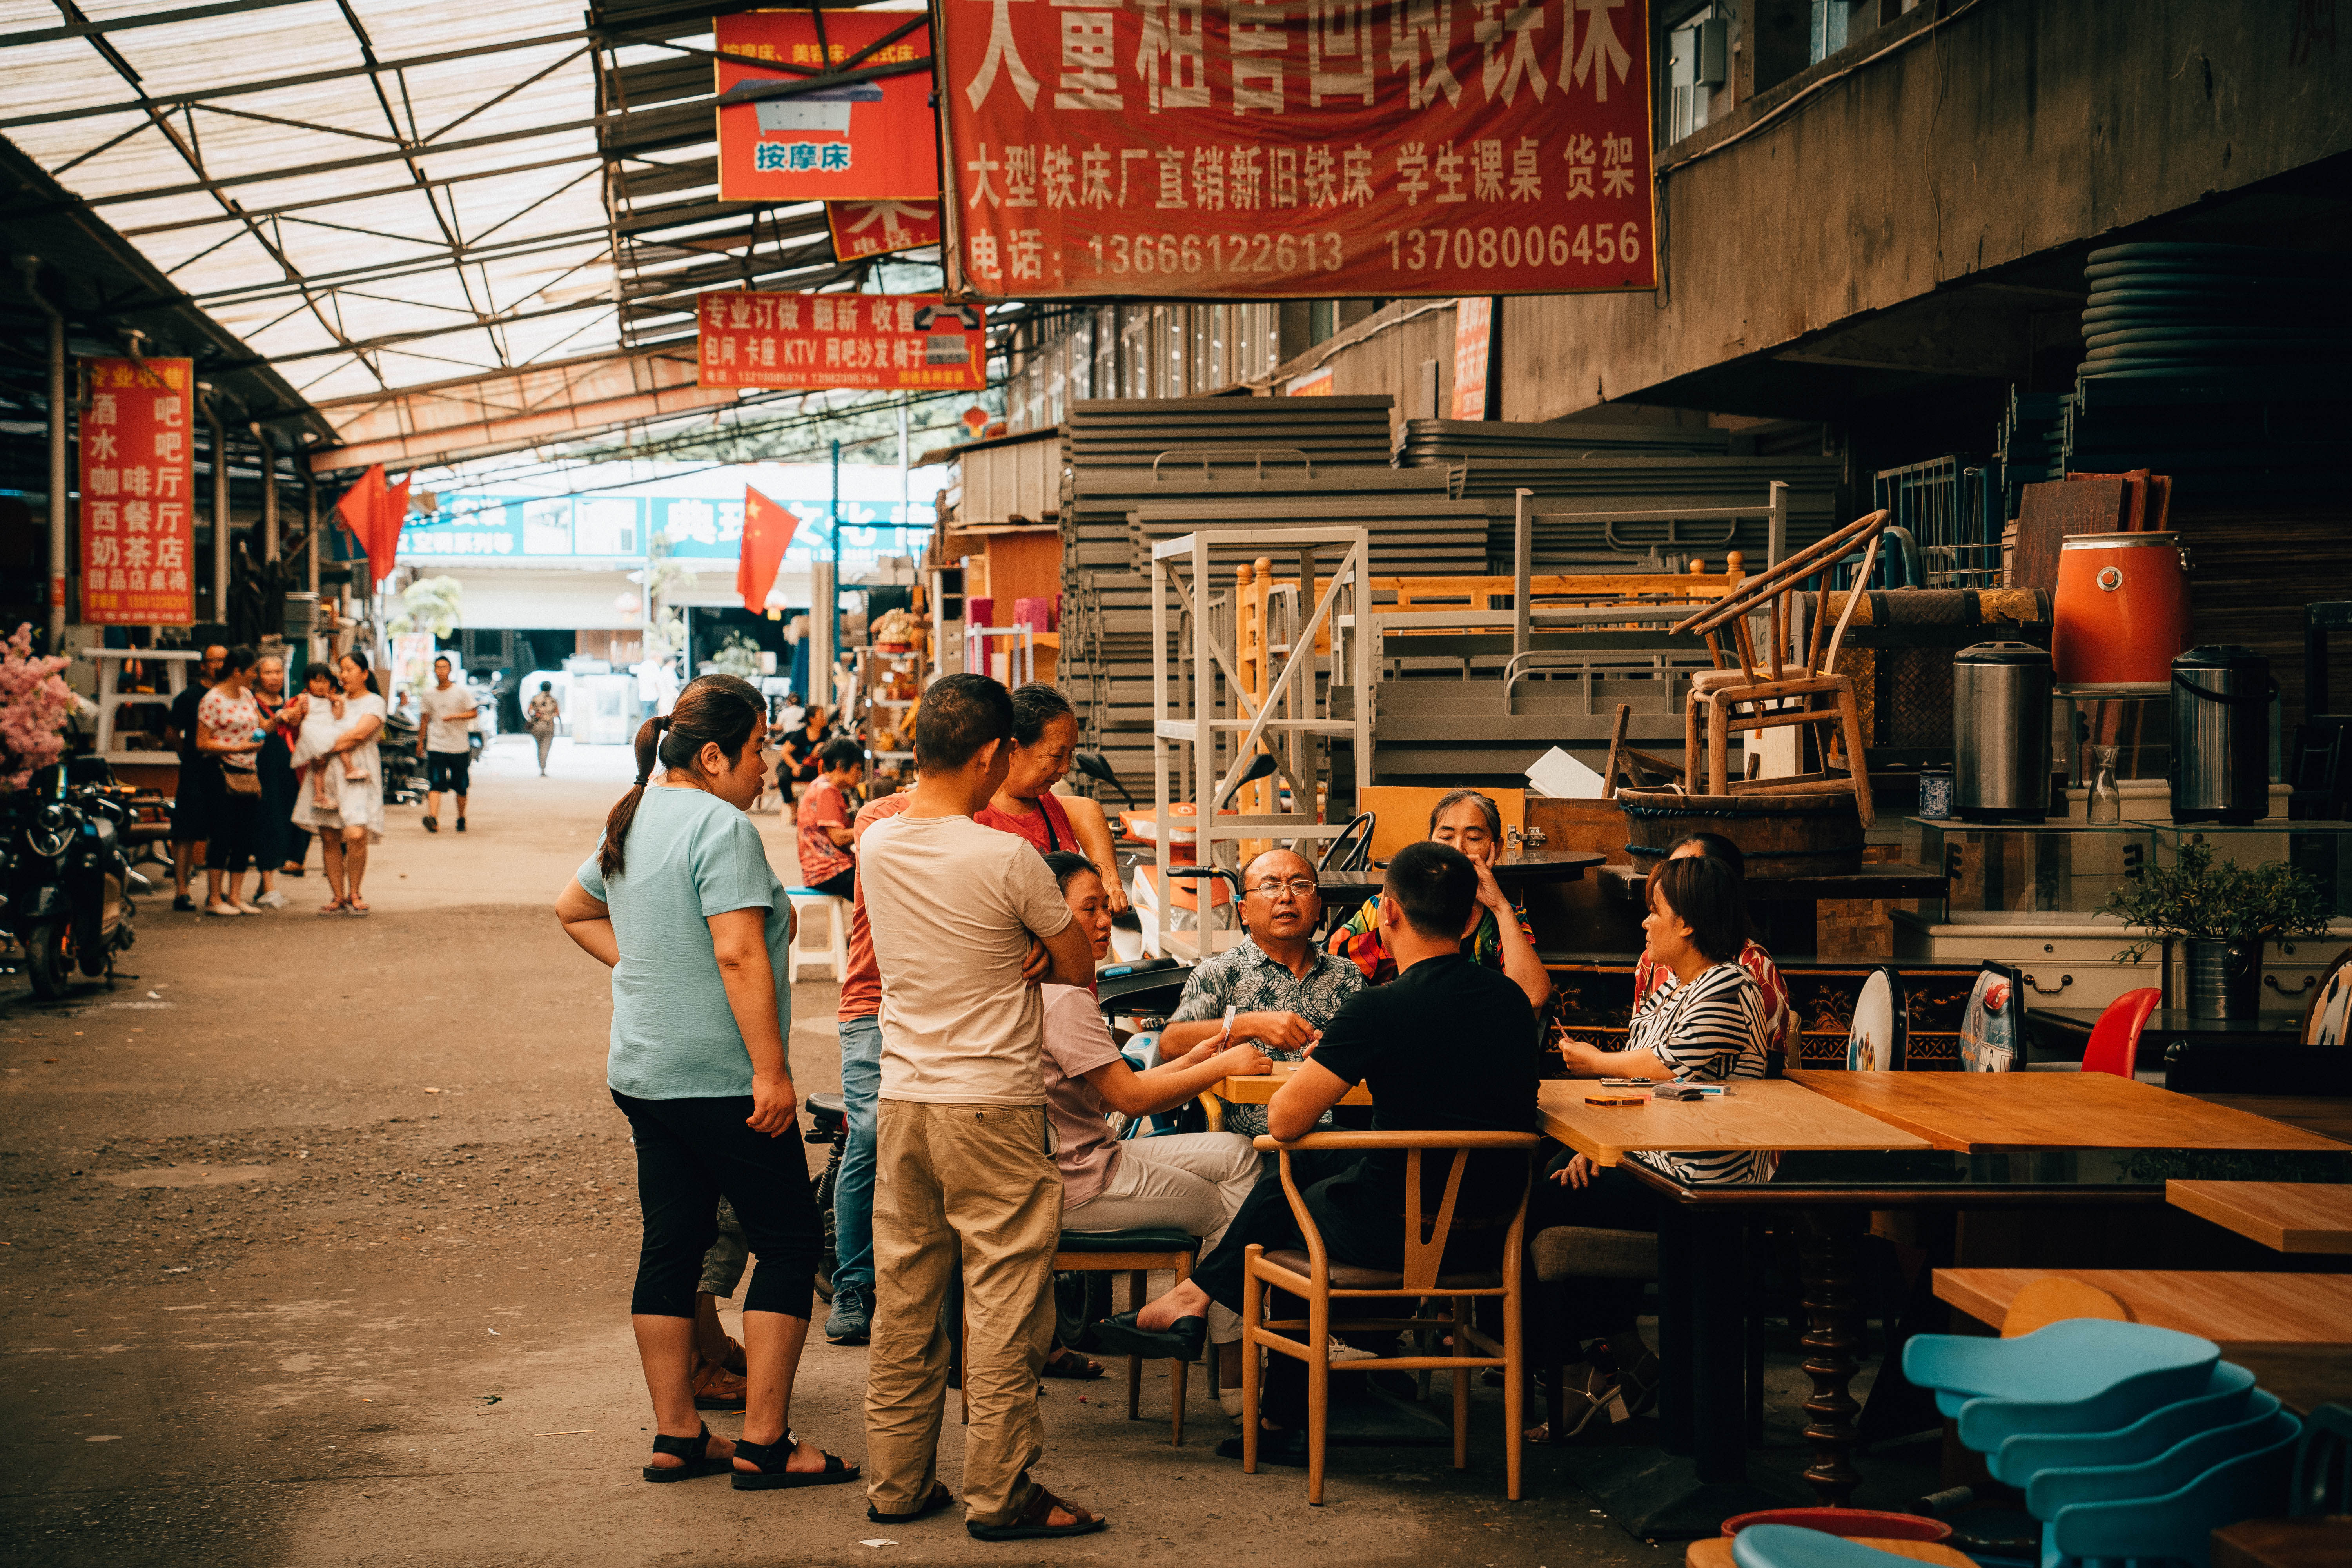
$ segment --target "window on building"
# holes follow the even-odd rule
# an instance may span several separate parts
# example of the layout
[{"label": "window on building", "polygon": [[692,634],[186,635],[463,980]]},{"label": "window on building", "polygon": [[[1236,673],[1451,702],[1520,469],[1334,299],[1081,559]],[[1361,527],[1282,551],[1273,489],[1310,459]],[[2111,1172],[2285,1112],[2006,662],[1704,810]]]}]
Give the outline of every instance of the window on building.
[{"label": "window on building", "polygon": [[1811,6],[1809,62],[1817,63],[1845,47],[1848,38],[1851,6],[1850,0],[1812,0]]}]

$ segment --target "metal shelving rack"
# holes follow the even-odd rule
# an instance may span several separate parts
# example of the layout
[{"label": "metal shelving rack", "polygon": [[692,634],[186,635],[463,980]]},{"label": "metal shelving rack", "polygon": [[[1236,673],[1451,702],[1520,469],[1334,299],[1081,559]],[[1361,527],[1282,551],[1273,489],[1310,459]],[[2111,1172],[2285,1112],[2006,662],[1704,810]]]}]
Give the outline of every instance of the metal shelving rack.
[{"label": "metal shelving rack", "polygon": [[[1158,883],[1146,950],[1196,960],[1237,944],[1243,933],[1202,924],[1192,931],[1169,928],[1174,789],[1186,784],[1196,805],[1197,864],[1237,868],[1237,846],[1243,840],[1271,840],[1306,852],[1344,832],[1346,825],[1318,820],[1324,751],[1314,740],[1348,740],[1359,794],[1370,784],[1372,712],[1369,702],[1358,702],[1351,717],[1333,714],[1328,693],[1336,685],[1369,689],[1369,639],[1329,640],[1328,660],[1352,658],[1354,669],[1318,668],[1318,640],[1341,617],[1370,609],[1368,532],[1362,527],[1284,527],[1277,531],[1248,526],[1202,530],[1151,544],[1150,594],[1154,647],[1175,648],[1175,658],[1153,666],[1153,728]],[[1241,566],[1269,555],[1276,547],[1287,559],[1295,550],[1299,583],[1325,584],[1284,648],[1271,647],[1263,701],[1248,690],[1236,648],[1227,646],[1234,617],[1221,614]],[[1276,781],[1286,787],[1295,809],[1282,814],[1219,816],[1214,808],[1262,749],[1276,755]],[[1342,559],[1326,575],[1316,558],[1337,548]],[[1196,902],[1211,910],[1214,901],[1204,889]]]}]

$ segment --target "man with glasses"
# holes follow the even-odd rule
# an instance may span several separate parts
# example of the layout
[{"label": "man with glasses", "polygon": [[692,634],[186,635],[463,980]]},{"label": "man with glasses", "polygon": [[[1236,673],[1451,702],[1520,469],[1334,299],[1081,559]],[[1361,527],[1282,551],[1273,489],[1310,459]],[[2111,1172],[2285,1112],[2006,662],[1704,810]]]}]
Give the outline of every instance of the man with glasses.
[{"label": "man with glasses", "polygon": [[[1314,867],[1291,849],[1275,849],[1255,857],[1244,872],[1243,920],[1247,934],[1240,944],[1206,959],[1192,971],[1177,1008],[1160,1036],[1160,1055],[1171,1060],[1206,1040],[1221,1048],[1250,1043],[1276,1061],[1301,1061],[1341,1005],[1366,987],[1361,973],[1351,961],[1318,950],[1313,937],[1324,911]],[[1226,1104],[1223,1130],[1255,1137],[1267,1131],[1264,1106]]]}]

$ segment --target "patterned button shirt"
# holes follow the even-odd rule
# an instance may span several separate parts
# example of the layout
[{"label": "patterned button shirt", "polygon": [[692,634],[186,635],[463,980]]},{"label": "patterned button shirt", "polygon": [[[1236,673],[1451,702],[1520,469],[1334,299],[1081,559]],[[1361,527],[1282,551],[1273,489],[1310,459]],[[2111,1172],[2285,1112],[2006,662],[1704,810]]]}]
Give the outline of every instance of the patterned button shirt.
[{"label": "patterned button shirt", "polygon": [[[1311,950],[1310,964],[1302,979],[1245,936],[1240,944],[1213,956],[1194,968],[1171,1022],[1221,1021],[1228,1006],[1243,1013],[1268,1011],[1295,1013],[1318,1030],[1326,1026],[1345,1002],[1366,987],[1360,969],[1346,957]],[[1265,1106],[1227,1104],[1223,1117],[1223,1130],[1254,1137],[1266,1132]],[[1275,1060],[1300,1061],[1305,1054],[1237,1034],[1234,1043],[1252,1043]]]}]

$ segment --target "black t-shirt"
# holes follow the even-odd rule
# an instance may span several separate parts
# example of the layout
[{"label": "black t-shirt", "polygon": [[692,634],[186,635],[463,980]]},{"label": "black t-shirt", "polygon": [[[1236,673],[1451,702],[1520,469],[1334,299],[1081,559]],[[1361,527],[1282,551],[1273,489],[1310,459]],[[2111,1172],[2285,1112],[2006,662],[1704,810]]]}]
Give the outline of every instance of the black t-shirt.
[{"label": "black t-shirt", "polygon": [[170,721],[178,737],[178,751],[181,761],[184,765],[197,761],[199,756],[195,742],[198,707],[208,689],[192,679],[188,685],[173,698],[170,706]]},{"label": "black t-shirt", "polygon": [[[1416,963],[1391,983],[1351,996],[1327,1026],[1311,1059],[1350,1084],[1364,1082],[1374,1098],[1373,1130],[1538,1131],[1538,1056],[1533,1016],[1525,994],[1515,982],[1457,953]],[[1490,1217],[1515,1210],[1525,1181],[1528,1156],[1514,1152],[1473,1155],[1457,1203],[1455,1217]],[[1370,1154],[1350,1174],[1335,1182],[1331,1196],[1361,1213],[1394,1215],[1403,1212],[1404,1151]],[[1452,1161],[1449,1152],[1423,1153],[1423,1217],[1433,1220]]]}]

